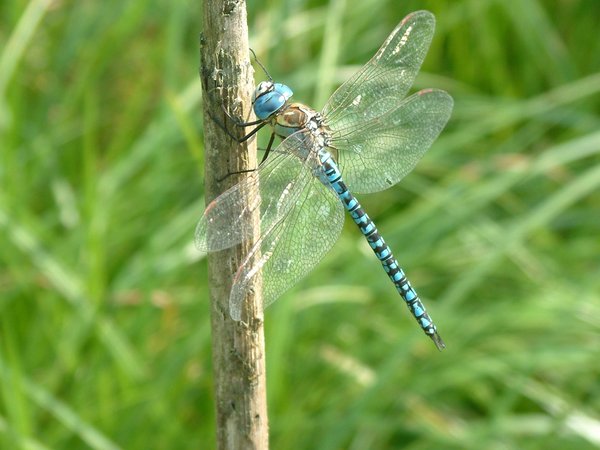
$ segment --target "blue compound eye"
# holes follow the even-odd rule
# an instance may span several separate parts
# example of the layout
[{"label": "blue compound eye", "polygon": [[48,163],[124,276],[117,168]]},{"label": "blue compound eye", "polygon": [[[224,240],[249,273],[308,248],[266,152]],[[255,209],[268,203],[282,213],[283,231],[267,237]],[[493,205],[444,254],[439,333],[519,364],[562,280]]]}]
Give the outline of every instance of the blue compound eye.
[{"label": "blue compound eye", "polygon": [[270,81],[264,81],[260,83],[259,83],[252,95],[252,102],[253,104],[256,100],[256,99],[270,91],[274,90],[274,83]]},{"label": "blue compound eye", "polygon": [[255,91],[253,101],[253,107],[255,114],[259,119],[264,120],[274,114],[282,108],[293,94],[290,88],[285,85],[278,83],[273,83],[269,81],[259,83]]}]

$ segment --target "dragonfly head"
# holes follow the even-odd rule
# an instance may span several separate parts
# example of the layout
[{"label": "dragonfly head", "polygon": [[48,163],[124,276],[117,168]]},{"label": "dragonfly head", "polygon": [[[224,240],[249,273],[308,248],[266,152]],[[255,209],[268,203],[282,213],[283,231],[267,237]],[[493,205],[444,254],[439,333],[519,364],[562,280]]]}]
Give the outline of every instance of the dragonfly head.
[{"label": "dragonfly head", "polygon": [[265,120],[280,110],[286,103],[293,94],[292,90],[288,86],[270,81],[262,81],[256,88],[252,98],[254,112],[257,117],[262,120]]}]

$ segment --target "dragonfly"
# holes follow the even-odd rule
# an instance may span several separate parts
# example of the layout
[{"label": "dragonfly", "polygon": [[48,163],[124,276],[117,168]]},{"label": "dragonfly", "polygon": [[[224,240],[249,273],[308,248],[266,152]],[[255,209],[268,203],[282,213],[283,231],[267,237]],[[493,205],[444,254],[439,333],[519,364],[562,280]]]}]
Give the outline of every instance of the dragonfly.
[{"label": "dragonfly", "polygon": [[[401,297],[420,326],[440,350],[446,347],[434,323],[385,240],[354,194],[379,192],[393,186],[411,171],[445,126],[453,108],[452,97],[440,89],[425,89],[406,97],[432,41],[435,25],[434,15],[427,11],[419,11],[410,14],[399,23],[373,57],[355,74],[337,89],[319,112],[301,103],[291,103],[292,89],[270,78],[257,84],[252,100],[256,121],[239,124],[243,126],[257,125],[243,140],[250,137],[265,125],[270,125],[272,133],[264,158],[257,168],[249,171],[242,180],[209,203],[195,230],[195,245],[202,252],[216,252],[253,239],[253,245],[234,276],[229,300],[230,316],[237,321],[242,320],[243,301],[260,279],[264,307],[268,306],[311,271],[331,248],[341,233],[346,210],[365,238]],[[253,228],[247,225],[255,213],[260,216],[260,231],[257,239]],[[271,149],[275,136],[283,140],[275,149]]]}]

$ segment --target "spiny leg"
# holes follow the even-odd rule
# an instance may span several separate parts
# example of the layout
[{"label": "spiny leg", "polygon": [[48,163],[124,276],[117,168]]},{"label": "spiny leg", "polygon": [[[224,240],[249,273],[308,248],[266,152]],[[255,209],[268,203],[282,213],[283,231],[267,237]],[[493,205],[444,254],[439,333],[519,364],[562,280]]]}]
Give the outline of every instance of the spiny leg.
[{"label": "spiny leg", "polygon": [[217,180],[219,182],[221,182],[226,179],[230,176],[233,175],[253,172],[257,170],[266,160],[271,150],[274,141],[275,135],[275,133],[272,133],[269,142],[262,159],[257,168],[238,171],[232,172]]},{"label": "spiny leg", "polygon": [[[257,126],[244,136],[239,137],[232,133],[221,120],[209,111],[208,112],[209,117],[233,140],[241,144],[252,137],[269,122],[260,119],[258,120],[245,122],[230,114],[222,103],[221,108],[226,117],[236,126],[242,128],[257,125]],[[221,182],[233,175],[253,172],[257,168],[231,172],[216,181]],[[271,149],[274,138],[274,134],[272,134],[265,154],[260,162],[259,167],[265,161]]]},{"label": "spiny leg", "polygon": [[244,128],[250,126],[259,125],[247,134],[241,137],[241,138],[232,133],[226,126],[224,122],[214,114],[213,114],[211,109],[209,108],[208,114],[211,119],[215,123],[233,140],[239,143],[245,142],[247,140],[251,137],[268,122],[260,119],[253,121],[244,122],[231,114],[227,109],[223,103],[218,100],[218,98],[213,95],[212,92],[217,90],[217,87],[209,92],[209,96],[211,100],[211,104],[220,104],[221,109],[225,116],[230,121],[237,127]]},{"label": "spiny leg", "polygon": [[249,126],[258,125],[252,130],[247,134],[240,138],[227,129],[227,128],[223,122],[209,111],[209,117],[233,140],[239,143],[242,143],[246,141],[256,134],[258,131],[268,124],[268,122],[261,120],[246,122],[239,121],[228,113],[223,105],[222,106],[223,111],[228,118],[228,119],[232,121],[234,125],[241,128]]}]

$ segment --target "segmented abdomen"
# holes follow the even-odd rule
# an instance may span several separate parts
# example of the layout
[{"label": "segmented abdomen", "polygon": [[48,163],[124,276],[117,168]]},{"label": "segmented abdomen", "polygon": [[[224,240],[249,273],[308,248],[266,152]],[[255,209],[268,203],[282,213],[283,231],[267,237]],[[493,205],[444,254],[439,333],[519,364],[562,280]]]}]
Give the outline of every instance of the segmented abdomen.
[{"label": "segmented abdomen", "polygon": [[349,191],[342,179],[340,171],[327,149],[320,149],[319,154],[320,160],[329,184],[335,191],[366,239],[399,293],[406,303],[410,311],[426,334],[431,338],[439,349],[444,349],[445,345],[437,332],[437,328],[428,314],[414,289],[399,266],[391,250],[379,233],[375,225],[358,201]]}]

